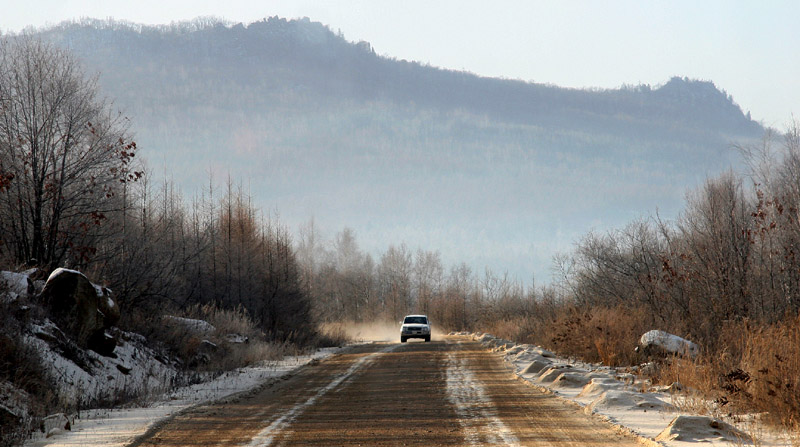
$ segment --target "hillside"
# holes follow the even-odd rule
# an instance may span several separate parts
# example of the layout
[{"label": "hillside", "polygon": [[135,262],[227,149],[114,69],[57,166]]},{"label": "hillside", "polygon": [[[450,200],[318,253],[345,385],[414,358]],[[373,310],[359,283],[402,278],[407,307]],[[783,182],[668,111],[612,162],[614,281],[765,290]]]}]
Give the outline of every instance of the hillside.
[{"label": "hillside", "polygon": [[367,42],[352,43],[319,22],[272,18],[245,26],[208,20],[158,27],[88,20],[39,31],[42,35],[72,49],[86,61],[88,71],[99,71],[102,88],[131,119],[138,144],[156,172],[166,170],[190,194],[207,185],[209,168],[218,182],[228,175],[243,177],[257,203],[274,210],[292,227],[312,217],[329,235],[347,225],[354,228],[366,250],[373,252],[395,242],[441,250],[446,262],[466,261],[479,272],[486,266],[525,278],[547,278],[552,254],[569,249],[573,240],[590,229],[614,226],[658,208],[665,217],[675,216],[687,189],[737,162],[730,144],[760,137],[763,128],[743,113],[730,96],[710,82],[674,77],[661,86],[639,86],[610,90],[578,90],[514,80],[494,79],[384,57]]}]

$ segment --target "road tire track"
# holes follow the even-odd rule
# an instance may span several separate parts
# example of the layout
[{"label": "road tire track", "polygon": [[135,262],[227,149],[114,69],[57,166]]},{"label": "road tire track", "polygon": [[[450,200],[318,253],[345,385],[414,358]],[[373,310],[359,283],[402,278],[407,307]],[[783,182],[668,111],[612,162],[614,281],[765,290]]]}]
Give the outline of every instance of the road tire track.
[{"label": "road tire track", "polygon": [[192,409],[177,416],[137,443],[143,446],[180,447],[189,446],[322,446],[328,447],[383,446],[477,446],[481,445],[586,447],[638,445],[634,438],[620,433],[600,419],[585,415],[576,407],[516,380],[497,354],[488,351],[479,344],[465,338],[443,341],[364,345],[301,369],[291,376],[234,399]]}]

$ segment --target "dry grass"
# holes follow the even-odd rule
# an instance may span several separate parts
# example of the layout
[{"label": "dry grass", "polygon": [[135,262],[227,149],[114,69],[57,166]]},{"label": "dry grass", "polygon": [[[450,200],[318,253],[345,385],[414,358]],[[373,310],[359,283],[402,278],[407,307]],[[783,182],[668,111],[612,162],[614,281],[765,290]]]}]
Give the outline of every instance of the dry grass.
[{"label": "dry grass", "polygon": [[350,330],[348,330],[349,324],[345,323],[328,323],[319,326],[320,347],[342,346],[357,338],[357,334],[352,334]]},{"label": "dry grass", "polygon": [[635,350],[638,339],[645,331],[649,330],[648,317],[643,310],[629,308],[622,306],[610,308],[600,307],[586,309],[564,306],[554,312],[555,316],[548,318],[538,315],[491,321],[482,326],[483,330],[498,337],[522,343],[538,344],[566,356],[576,357],[588,362],[601,362],[610,366],[627,366],[637,364],[640,359]]},{"label": "dry grass", "polygon": [[549,340],[543,340],[545,345],[564,355],[574,356],[590,362],[601,362],[610,366],[624,366],[637,364],[639,357],[635,349],[639,338],[648,328],[648,318],[644,311],[619,306],[611,308],[598,307],[587,310],[573,308],[564,310],[554,321],[544,327]]},{"label": "dry grass", "polygon": [[784,427],[800,428],[800,315],[792,318],[787,318],[784,322],[761,328],[749,328],[741,360],[741,369],[748,375],[745,390],[741,397],[749,400],[756,409],[769,415]]},{"label": "dry grass", "polygon": [[537,319],[522,317],[516,317],[518,318],[497,320],[487,325],[482,330],[495,336],[504,339],[511,340],[521,343],[533,343],[540,344],[536,334],[540,334],[540,330],[542,323]]},{"label": "dry grass", "polygon": [[[208,305],[196,305],[178,312],[169,312],[170,315],[206,321],[216,328],[210,333],[187,330],[186,326],[160,318],[145,317],[134,322],[136,328],[150,338],[158,342],[176,355],[191,369],[206,371],[222,371],[245,366],[267,360],[279,360],[285,356],[298,353],[298,348],[288,343],[277,343],[268,341],[257,327],[243,307],[232,309],[223,309]],[[209,350],[210,345],[206,341],[217,347]]]},{"label": "dry grass", "polygon": [[[722,322],[716,340],[710,340],[703,353],[695,359],[676,357],[656,360],[648,374],[653,383],[668,385],[678,382],[690,391],[675,398],[675,404],[685,410],[718,417],[757,412],[760,420],[783,428],[792,433],[800,432],[800,316],[791,316],[776,324],[761,325],[746,321]],[[646,360],[634,351],[640,335],[651,329],[649,316],[644,311],[623,307],[582,309],[564,306],[548,318],[533,316],[497,320],[486,323],[485,330],[495,336],[520,342],[539,344],[563,355],[613,366],[637,365]]]},{"label": "dry grass", "polygon": [[677,402],[682,409],[718,416],[757,413],[764,422],[786,429],[790,432],[797,432],[800,426],[800,317],[790,317],[779,323],[766,326],[753,325],[746,322],[728,323],[719,335],[718,348],[714,351],[708,351],[696,359],[673,358],[658,365],[652,377],[653,382],[667,384],[680,381],[692,394],[683,397]]}]

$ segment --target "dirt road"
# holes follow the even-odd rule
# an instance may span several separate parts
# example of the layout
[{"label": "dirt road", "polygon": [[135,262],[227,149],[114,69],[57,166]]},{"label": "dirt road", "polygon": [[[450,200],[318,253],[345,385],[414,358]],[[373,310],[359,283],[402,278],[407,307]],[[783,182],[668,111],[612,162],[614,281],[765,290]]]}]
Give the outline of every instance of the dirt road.
[{"label": "dirt road", "polygon": [[573,405],[538,391],[515,379],[499,358],[475,342],[449,338],[443,342],[364,345],[314,365],[306,366],[291,376],[231,401],[194,409],[178,416],[135,444],[145,446],[456,446],[637,446],[635,439],[620,434],[602,421],[586,416]]}]

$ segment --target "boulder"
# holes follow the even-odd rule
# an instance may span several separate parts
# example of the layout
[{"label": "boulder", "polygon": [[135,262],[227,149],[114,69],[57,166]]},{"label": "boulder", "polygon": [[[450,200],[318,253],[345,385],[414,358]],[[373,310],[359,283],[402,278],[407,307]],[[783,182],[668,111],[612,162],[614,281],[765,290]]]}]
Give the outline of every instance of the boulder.
[{"label": "boulder", "polygon": [[107,330],[117,323],[120,317],[119,310],[111,297],[111,293],[109,289],[93,284],[86,276],[77,271],[60,268],[52,272],[39,296],[44,305],[48,308],[55,323],[81,347],[92,349],[101,354],[106,355],[110,354],[116,345],[115,339],[108,334]]},{"label": "boulder", "polygon": [[49,438],[58,434],[65,430],[71,430],[71,423],[68,417],[62,413],[57,413],[43,418],[41,426],[41,430],[45,433],[45,437]]},{"label": "boulder", "polygon": [[2,428],[17,427],[28,416],[31,399],[28,394],[11,383],[6,381],[0,380],[0,432],[2,432]]},{"label": "boulder", "polygon": [[245,344],[249,343],[249,337],[236,333],[230,333],[225,335],[225,338],[228,343],[235,344]]},{"label": "boulder", "polygon": [[212,334],[216,331],[216,328],[211,324],[203,320],[180,317],[169,315],[164,315],[163,318],[167,324],[175,326],[180,326],[189,333],[196,336],[202,336]]},{"label": "boulder", "polygon": [[0,271],[0,302],[11,302],[21,298],[25,298],[33,295],[34,291],[34,286],[32,281],[29,276],[24,273],[20,273],[4,271]]},{"label": "boulder", "polygon": [[641,336],[639,342],[639,350],[647,356],[654,356],[681,355],[693,358],[699,354],[699,346],[692,342],[681,337],[658,330],[651,330]]}]

